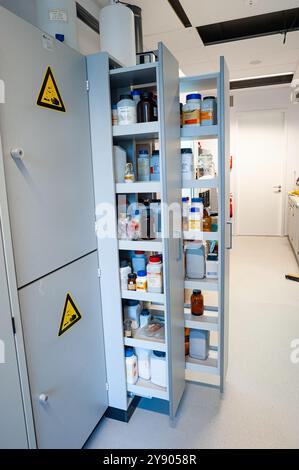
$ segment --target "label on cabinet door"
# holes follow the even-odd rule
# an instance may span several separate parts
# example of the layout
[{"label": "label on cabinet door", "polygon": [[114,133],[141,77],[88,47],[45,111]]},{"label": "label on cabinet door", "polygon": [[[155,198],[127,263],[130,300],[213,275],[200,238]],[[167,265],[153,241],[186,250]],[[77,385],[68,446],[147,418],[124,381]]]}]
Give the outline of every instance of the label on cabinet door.
[{"label": "label on cabinet door", "polygon": [[62,22],[66,23],[68,22],[68,18],[67,11],[63,9],[49,9],[49,20],[52,21]]},{"label": "label on cabinet door", "polygon": [[37,106],[43,107],[49,109],[61,112],[66,112],[66,109],[60,93],[53,73],[49,66],[45,75],[39,95],[37,101]]},{"label": "label on cabinet door", "polygon": [[65,332],[75,325],[76,323],[82,319],[82,316],[79,310],[71,296],[68,292],[66,299],[61,322],[58,336],[62,336]]}]

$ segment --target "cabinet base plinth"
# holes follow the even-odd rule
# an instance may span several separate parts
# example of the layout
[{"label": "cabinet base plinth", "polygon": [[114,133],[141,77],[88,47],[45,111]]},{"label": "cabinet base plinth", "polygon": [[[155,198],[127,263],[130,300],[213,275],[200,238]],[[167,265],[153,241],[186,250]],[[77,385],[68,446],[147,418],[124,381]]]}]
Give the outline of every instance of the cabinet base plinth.
[{"label": "cabinet base plinth", "polygon": [[110,407],[106,410],[105,417],[119,421],[127,423],[129,422],[131,418],[141,399],[140,397],[135,396],[131,403],[130,404],[127,410],[117,409],[119,408]]}]

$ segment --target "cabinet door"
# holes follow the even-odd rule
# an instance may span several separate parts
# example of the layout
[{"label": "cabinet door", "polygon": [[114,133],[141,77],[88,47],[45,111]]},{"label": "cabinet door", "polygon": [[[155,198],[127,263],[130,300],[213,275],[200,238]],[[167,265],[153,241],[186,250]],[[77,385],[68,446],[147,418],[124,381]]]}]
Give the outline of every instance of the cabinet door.
[{"label": "cabinet door", "polygon": [[21,390],[16,351],[12,327],[12,317],[11,313],[6,273],[2,239],[2,228],[0,222],[0,419],[1,423],[0,430],[0,449],[7,449],[18,448],[23,449],[28,448],[28,445]]},{"label": "cabinet door", "polygon": [[229,99],[230,95],[229,82],[229,72],[227,66],[223,57],[221,57],[220,82],[220,87],[219,112],[218,116],[220,127],[219,152],[220,180],[220,193],[219,197],[220,203],[220,244],[219,242],[221,264],[220,275],[220,299],[219,303],[220,324],[219,352],[220,354],[220,374],[221,390],[223,392],[228,362],[228,339],[229,317],[229,285],[230,263],[230,250],[232,247],[232,223],[230,217],[230,115],[230,106]]},{"label": "cabinet door", "polygon": [[[169,224],[169,238],[165,239],[164,263],[166,271],[166,290],[167,334],[169,374],[170,416],[174,418],[185,388],[185,358],[184,335],[184,287],[183,276],[181,226],[174,227]],[[179,98],[179,70],[177,61],[163,45],[159,43],[159,94],[160,98],[159,109],[160,122],[161,168],[163,184],[163,201],[170,209],[176,205],[181,207],[181,172],[180,149],[180,121]],[[163,219],[169,218],[164,207]]]},{"label": "cabinet door", "polygon": [[299,209],[296,205],[294,211],[295,212],[294,221],[294,249],[297,259],[299,258]]}]

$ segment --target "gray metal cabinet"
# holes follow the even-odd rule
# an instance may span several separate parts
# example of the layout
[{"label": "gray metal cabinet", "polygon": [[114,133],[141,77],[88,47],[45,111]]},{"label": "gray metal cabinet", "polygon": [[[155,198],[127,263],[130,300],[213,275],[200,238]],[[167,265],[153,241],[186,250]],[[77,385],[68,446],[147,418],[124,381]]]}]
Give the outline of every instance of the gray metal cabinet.
[{"label": "gray metal cabinet", "polygon": [[[180,124],[179,119],[179,74],[178,63],[163,44],[159,44],[158,62],[127,68],[120,68],[105,52],[87,58],[90,87],[90,101],[95,192],[98,230],[102,229],[105,216],[110,207],[112,214],[109,220],[109,232],[105,237],[99,238],[99,263],[101,275],[101,287],[110,407],[126,411],[130,402],[128,395],[162,399],[169,402],[170,417],[175,417],[185,386],[184,319],[181,220],[176,231],[170,230],[170,236],[167,235],[168,215],[167,207],[171,207],[174,203],[181,207]],[[159,194],[163,203],[162,216],[162,239],[148,240],[118,240],[117,217],[117,205],[118,197],[125,196],[130,202],[135,201],[143,194],[154,195]],[[128,257],[133,250],[142,250],[147,253],[156,252],[163,254],[163,267],[164,293],[132,292],[121,289],[119,273],[121,257]],[[136,151],[138,144],[159,142],[161,179],[157,182],[118,183],[114,173],[113,144],[123,146],[136,172]],[[118,101],[120,94],[128,92],[134,87],[156,87],[158,94],[159,121],[111,127],[111,104]],[[124,338],[123,325],[123,305],[128,299],[149,303],[151,308],[158,304],[160,311],[164,314],[166,335],[164,341],[160,342],[149,339],[137,339],[138,331],[133,338]],[[157,350],[166,353],[167,377],[167,387],[156,386],[149,380],[139,379],[136,384],[127,384],[124,353],[126,346],[138,347],[152,351]]]},{"label": "gray metal cabinet", "polygon": [[292,197],[289,196],[288,201],[288,212],[287,231],[288,237],[297,259],[299,262],[299,206],[297,202],[298,198]]},{"label": "gray metal cabinet", "polygon": [[12,314],[10,304],[4,254],[2,239],[2,227],[0,222],[0,415],[1,419],[0,434],[0,449],[10,449],[15,448],[24,449],[28,448],[28,442],[26,425],[23,404],[23,399],[21,389],[21,385],[18,367],[16,347],[14,337],[12,325]]}]

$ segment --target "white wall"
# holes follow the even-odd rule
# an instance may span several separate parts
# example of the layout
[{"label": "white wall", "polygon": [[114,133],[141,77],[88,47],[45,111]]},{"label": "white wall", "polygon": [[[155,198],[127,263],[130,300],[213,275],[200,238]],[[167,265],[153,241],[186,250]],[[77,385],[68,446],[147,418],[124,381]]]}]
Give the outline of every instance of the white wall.
[{"label": "white wall", "polygon": [[[238,157],[236,152],[237,146],[237,134],[236,130],[237,122],[237,113],[240,112],[275,109],[284,110],[286,114],[287,154],[285,165],[286,171],[286,179],[285,183],[287,192],[294,189],[295,181],[299,176],[299,105],[291,104],[290,99],[291,90],[289,86],[267,87],[233,91],[234,101],[234,106],[231,110],[231,153],[234,159]],[[238,196],[236,192],[237,185],[236,182],[236,171],[232,172],[232,191],[234,195],[235,207],[238,205]],[[287,193],[285,196],[285,208],[287,203]],[[252,142],[252,149],[254,152],[254,142]],[[247,197],[251,198],[250,193]]]},{"label": "white wall", "polygon": [[[0,0],[0,5],[6,8],[15,14],[21,17],[32,24],[36,25],[35,2],[44,0]],[[100,51],[100,44],[99,35],[92,30],[78,19],[78,34],[79,46],[81,53],[86,55],[98,52]],[[94,16],[97,18],[99,17],[100,7],[92,0],[77,0],[80,4]]]}]

